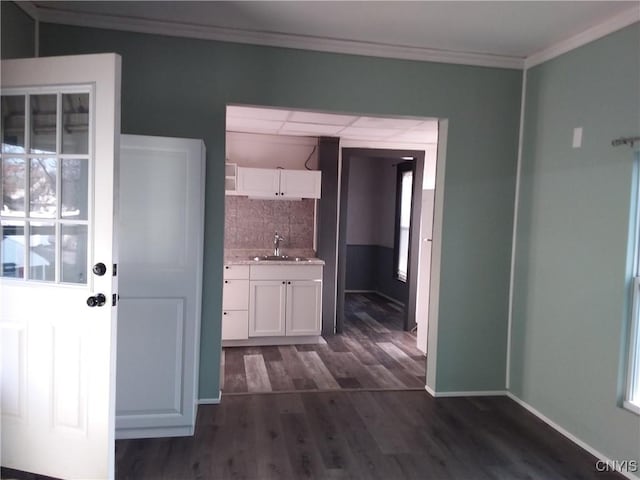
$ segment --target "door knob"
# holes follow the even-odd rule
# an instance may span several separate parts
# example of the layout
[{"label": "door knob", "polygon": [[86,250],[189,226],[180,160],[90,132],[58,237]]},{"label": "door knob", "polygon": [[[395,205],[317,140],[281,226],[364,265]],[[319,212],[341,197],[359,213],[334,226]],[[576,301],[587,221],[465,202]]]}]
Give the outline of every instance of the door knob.
[{"label": "door knob", "polygon": [[98,306],[99,307],[103,306],[106,302],[106,298],[104,294],[100,293],[96,294],[96,295],[88,297],[86,302],[89,307],[94,307]]},{"label": "door knob", "polygon": [[92,269],[93,273],[99,276],[103,276],[106,273],[107,269],[104,263],[100,262],[95,264]]}]

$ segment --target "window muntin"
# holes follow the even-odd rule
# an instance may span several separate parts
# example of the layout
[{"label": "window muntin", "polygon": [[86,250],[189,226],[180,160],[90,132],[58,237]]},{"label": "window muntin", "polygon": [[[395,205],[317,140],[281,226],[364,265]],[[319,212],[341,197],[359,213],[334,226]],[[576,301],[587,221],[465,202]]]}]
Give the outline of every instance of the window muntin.
[{"label": "window muntin", "polygon": [[0,248],[0,277],[26,280],[74,284],[87,284],[90,229],[89,218],[91,147],[91,87],[61,88],[57,89],[37,89],[2,95],[0,105],[2,146],[0,156],[0,221],[2,236]]}]

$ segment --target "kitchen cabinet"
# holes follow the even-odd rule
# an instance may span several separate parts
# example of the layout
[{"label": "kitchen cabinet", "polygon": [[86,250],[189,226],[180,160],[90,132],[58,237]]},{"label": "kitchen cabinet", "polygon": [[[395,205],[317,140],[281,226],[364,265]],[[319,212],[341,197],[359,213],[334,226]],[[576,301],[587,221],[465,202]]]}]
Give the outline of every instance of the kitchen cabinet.
[{"label": "kitchen cabinet", "polygon": [[321,171],[300,170],[272,169],[237,167],[237,194],[263,198],[283,199],[306,198],[320,198],[321,188]]},{"label": "kitchen cabinet", "polygon": [[252,266],[250,275],[249,324],[249,337],[298,336],[307,336],[320,335],[321,327],[322,266]]},{"label": "kitchen cabinet", "polygon": [[224,269],[222,331],[222,340],[244,340],[248,338],[248,319],[249,297],[249,265],[225,265]]}]

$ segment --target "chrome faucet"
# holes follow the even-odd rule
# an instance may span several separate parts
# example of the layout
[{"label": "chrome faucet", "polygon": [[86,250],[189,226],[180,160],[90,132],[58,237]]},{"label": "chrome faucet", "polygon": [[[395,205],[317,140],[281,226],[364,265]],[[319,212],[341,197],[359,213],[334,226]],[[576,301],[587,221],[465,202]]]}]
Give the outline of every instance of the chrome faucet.
[{"label": "chrome faucet", "polygon": [[279,256],[281,255],[280,248],[280,241],[285,241],[284,237],[280,236],[277,231],[276,231],[274,235],[274,256]]}]

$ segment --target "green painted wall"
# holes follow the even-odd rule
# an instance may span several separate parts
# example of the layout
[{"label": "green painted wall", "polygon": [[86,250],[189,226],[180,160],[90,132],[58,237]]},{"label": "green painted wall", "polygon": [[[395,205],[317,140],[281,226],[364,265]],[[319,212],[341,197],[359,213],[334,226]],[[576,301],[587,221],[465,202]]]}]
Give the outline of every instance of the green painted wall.
[{"label": "green painted wall", "polygon": [[[511,391],[546,416],[591,446],[614,459],[640,460],[640,417],[618,407],[621,391],[629,307],[628,244],[632,190],[633,153],[629,147],[611,147],[611,139],[640,134],[640,26],[636,24],[529,70],[527,80],[521,186],[519,202],[510,380]],[[579,125],[584,128],[583,147],[572,150],[572,130]]]},{"label": "green painted wall", "polygon": [[491,390],[504,388],[506,353],[507,308],[521,80],[521,71],[374,58],[245,45],[46,24],[40,26],[42,55],[118,52],[123,58],[122,105],[122,132],[203,138],[207,145],[206,218],[200,397],[214,397],[218,395],[224,211],[223,173],[225,104],[238,103],[384,115],[444,116],[450,119],[443,235],[444,240],[437,390]]},{"label": "green painted wall", "polygon": [[0,4],[0,58],[4,59],[33,57],[35,54],[35,22],[20,8],[10,1],[2,1]]}]

